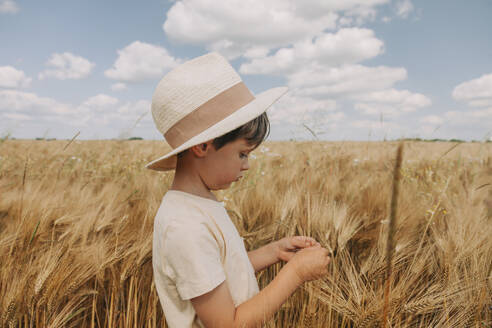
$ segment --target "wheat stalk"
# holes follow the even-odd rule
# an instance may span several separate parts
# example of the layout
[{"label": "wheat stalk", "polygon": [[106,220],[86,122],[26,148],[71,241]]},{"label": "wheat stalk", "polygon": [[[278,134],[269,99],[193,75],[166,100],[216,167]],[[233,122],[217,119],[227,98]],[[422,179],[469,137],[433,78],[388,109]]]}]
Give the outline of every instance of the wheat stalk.
[{"label": "wheat stalk", "polygon": [[9,304],[6,311],[5,316],[3,321],[7,323],[10,326],[16,312],[17,306],[15,300],[12,300]]},{"label": "wheat stalk", "polygon": [[[36,142],[36,153],[25,159],[29,141],[8,140],[0,146],[1,165],[0,180],[0,326],[39,327],[165,327],[165,317],[153,282],[151,260],[152,220],[163,196],[172,181],[172,174],[157,175],[143,168],[145,162],[162,153],[156,142],[121,143],[115,147],[112,141],[80,141],[75,156],[85,159],[76,169],[66,164],[57,182],[56,178],[63,156],[59,156],[68,141]],[[314,284],[312,289],[293,294],[276,320],[268,321],[266,328],[289,327],[293,324],[326,328],[381,327],[387,277],[385,255],[389,225],[379,223],[390,214],[386,186],[391,183],[394,152],[384,151],[390,144],[344,143],[279,143],[271,149],[284,155],[281,162],[261,155],[252,166],[254,172],[259,166],[268,173],[248,189],[224,192],[231,200],[231,216],[249,251],[274,240],[307,232],[332,252],[332,264],[327,276]],[[441,326],[490,326],[491,320],[489,303],[492,250],[490,215],[484,210],[491,159],[487,144],[481,153],[473,143],[460,143],[460,152],[448,151],[437,166],[433,160],[450,146],[445,144],[405,142],[405,161],[414,160],[415,164],[402,166],[401,189],[398,203],[397,228],[394,242],[400,246],[393,254],[387,324],[395,328]],[[281,269],[280,263],[257,274],[261,288],[268,284]],[[118,201],[132,194],[137,189],[140,201],[132,207]],[[22,180],[24,185],[21,219],[33,221],[22,225],[19,216]],[[428,165],[433,165],[432,179],[424,179]],[[352,166],[353,158],[360,158],[364,165]],[[448,213],[441,217],[440,207],[445,207]],[[437,209],[429,218],[425,211]],[[280,163],[284,165],[284,170],[274,170]],[[31,172],[32,161],[36,161],[36,170]],[[97,291],[97,295],[86,290],[90,287]],[[466,160],[457,162],[458,155]],[[114,219],[124,217],[123,223]]]},{"label": "wheat stalk", "polygon": [[396,159],[395,163],[393,179],[393,186],[391,202],[391,211],[388,232],[386,254],[386,271],[384,297],[383,326],[383,328],[386,328],[389,309],[390,287],[392,275],[392,259],[394,251],[394,237],[396,226],[397,208],[399,192],[399,187],[401,176],[400,172],[402,159],[403,143],[400,143],[397,149]]},{"label": "wheat stalk", "polygon": [[37,296],[40,292],[43,287],[46,280],[50,275],[52,271],[53,267],[49,267],[49,269],[46,269],[42,271],[36,280],[34,287],[34,294]]}]

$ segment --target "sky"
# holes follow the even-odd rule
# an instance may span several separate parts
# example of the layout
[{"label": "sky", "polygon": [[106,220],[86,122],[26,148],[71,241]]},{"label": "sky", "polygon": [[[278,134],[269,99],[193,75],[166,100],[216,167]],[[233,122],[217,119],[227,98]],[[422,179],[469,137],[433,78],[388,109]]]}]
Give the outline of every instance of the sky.
[{"label": "sky", "polygon": [[212,51],[218,52],[227,58],[251,91],[256,94],[273,87],[288,86],[289,92],[267,110],[271,125],[269,140],[389,140],[401,138],[492,140],[492,0],[395,0],[268,0],[217,0],[75,1],[50,0],[42,1],[0,0],[0,137],[70,139],[78,133],[77,139],[119,139],[133,137],[164,140],[154,125],[151,113],[151,98],[157,83],[170,70],[185,61]]}]

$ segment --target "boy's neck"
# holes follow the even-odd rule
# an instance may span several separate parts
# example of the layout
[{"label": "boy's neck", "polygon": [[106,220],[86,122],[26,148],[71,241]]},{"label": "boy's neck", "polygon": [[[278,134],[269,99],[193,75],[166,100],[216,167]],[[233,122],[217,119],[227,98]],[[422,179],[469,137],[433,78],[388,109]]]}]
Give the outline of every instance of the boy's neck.
[{"label": "boy's neck", "polygon": [[210,199],[216,201],[218,201],[214,194],[209,190],[203,182],[198,174],[193,174],[193,172],[186,172],[177,168],[174,178],[173,182],[169,190],[175,190],[185,192],[201,197]]},{"label": "boy's neck", "polygon": [[200,191],[188,189],[186,188],[177,187],[173,184],[169,190],[173,190],[180,191],[188,193],[201,197],[209,199],[216,201],[218,201],[214,194],[213,193],[209,191],[209,193],[204,193]]}]

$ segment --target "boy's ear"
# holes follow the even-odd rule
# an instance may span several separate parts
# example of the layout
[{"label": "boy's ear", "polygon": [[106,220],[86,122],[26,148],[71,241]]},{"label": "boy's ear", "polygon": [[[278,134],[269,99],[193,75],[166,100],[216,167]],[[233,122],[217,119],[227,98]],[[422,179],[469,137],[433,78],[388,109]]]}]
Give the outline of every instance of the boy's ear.
[{"label": "boy's ear", "polygon": [[209,142],[199,144],[191,147],[191,151],[198,157],[204,157],[208,152],[210,148],[211,146],[212,148],[212,141],[207,141]]}]

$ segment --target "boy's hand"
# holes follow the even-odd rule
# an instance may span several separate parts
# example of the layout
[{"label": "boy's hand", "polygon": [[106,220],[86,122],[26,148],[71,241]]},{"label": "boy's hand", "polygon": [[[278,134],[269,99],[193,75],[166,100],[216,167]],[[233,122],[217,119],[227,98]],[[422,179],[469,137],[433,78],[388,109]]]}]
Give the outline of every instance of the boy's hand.
[{"label": "boy's hand", "polygon": [[320,246],[320,244],[314,239],[310,237],[304,236],[296,236],[292,237],[285,237],[277,241],[277,255],[278,259],[284,261],[288,262],[296,253],[298,251],[304,248],[314,246]]},{"label": "boy's hand", "polygon": [[329,252],[328,250],[318,245],[317,246],[306,248],[299,251],[292,259],[287,265],[291,265],[294,269],[299,279],[303,282],[319,279],[326,275],[328,272],[328,265],[330,261]]}]

